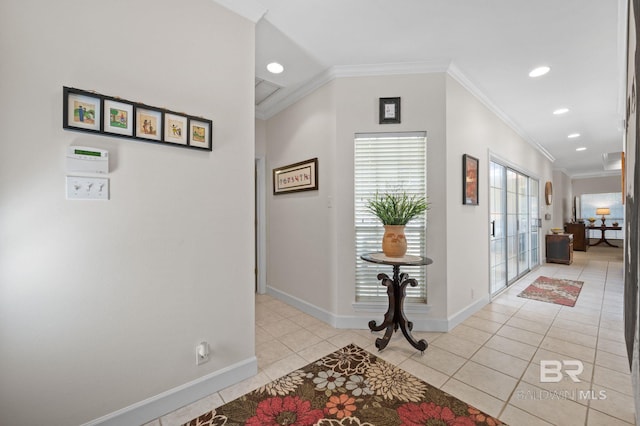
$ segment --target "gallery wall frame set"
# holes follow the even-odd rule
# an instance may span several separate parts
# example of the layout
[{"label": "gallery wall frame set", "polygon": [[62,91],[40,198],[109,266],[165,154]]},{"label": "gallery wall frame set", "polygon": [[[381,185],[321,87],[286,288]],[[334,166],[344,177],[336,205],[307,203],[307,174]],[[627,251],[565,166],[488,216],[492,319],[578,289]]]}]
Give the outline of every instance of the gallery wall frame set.
[{"label": "gallery wall frame set", "polygon": [[207,119],[126,100],[89,91],[63,86],[63,129],[81,131],[158,143],[200,150],[212,151],[212,121]]},{"label": "gallery wall frame set", "polygon": [[464,205],[479,205],[478,196],[478,184],[479,160],[475,157],[465,154],[462,156],[463,173],[462,177],[463,183],[463,198],[462,200]]},{"label": "gallery wall frame set", "polygon": [[313,158],[308,160],[273,169],[273,194],[276,195],[286,193],[315,190],[318,190],[318,158]]}]

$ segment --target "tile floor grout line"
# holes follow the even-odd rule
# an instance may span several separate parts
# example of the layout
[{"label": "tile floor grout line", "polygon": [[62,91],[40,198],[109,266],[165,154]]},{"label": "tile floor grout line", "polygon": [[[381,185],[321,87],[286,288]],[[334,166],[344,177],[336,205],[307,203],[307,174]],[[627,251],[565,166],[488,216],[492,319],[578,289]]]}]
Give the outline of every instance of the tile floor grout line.
[{"label": "tile floor grout line", "polygon": [[[529,360],[527,365],[520,376],[514,388],[510,394],[507,400],[505,405],[500,413],[498,417],[503,415],[505,410],[509,406],[509,402],[520,385],[527,382],[523,382],[523,379],[527,371],[531,366],[533,364],[533,360],[536,354],[541,348],[542,343],[544,340],[556,319],[561,309],[558,309],[550,324],[542,338],[537,346],[535,351],[532,356]],[[526,304],[530,301],[527,301],[514,313],[514,317]],[[523,409],[518,407],[515,407],[529,414],[539,418],[538,416]]]},{"label": "tile floor grout line", "polygon": [[[607,283],[607,272],[605,272],[604,279],[604,283],[602,291],[602,296],[600,306],[600,313],[598,317],[598,332],[596,336],[595,348],[594,353],[593,366],[591,374],[590,391],[594,393],[595,385],[595,376],[597,356],[599,344],[600,327],[602,322],[602,315],[603,313],[602,308],[604,304],[604,298],[606,293]],[[587,411],[584,425],[588,426],[589,416],[592,409],[591,405],[592,401],[591,398],[587,403]],[[608,269],[609,262],[607,262],[607,271]]]}]

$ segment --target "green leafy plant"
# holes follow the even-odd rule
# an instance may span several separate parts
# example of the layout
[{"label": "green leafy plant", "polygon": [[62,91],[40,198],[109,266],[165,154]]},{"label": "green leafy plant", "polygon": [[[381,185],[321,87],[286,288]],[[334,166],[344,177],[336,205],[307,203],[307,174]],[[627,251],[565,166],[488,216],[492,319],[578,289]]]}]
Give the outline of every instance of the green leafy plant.
[{"label": "green leafy plant", "polygon": [[381,195],[377,193],[374,199],[370,200],[367,205],[367,209],[381,220],[384,225],[405,225],[411,220],[420,215],[428,209],[428,203],[425,197],[421,197],[416,195],[409,195],[405,192],[399,192],[395,193],[385,193]]}]

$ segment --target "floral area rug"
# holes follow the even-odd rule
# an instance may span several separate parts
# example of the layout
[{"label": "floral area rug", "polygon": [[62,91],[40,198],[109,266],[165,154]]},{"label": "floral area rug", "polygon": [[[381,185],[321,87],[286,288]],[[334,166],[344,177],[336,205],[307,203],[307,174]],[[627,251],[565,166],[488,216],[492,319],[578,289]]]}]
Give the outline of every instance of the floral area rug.
[{"label": "floral area rug", "polygon": [[505,424],[356,346],[351,344],[241,397],[189,421],[184,426],[233,426],[238,425],[261,426],[291,425],[300,426],[351,426],[438,425],[461,426],[486,425],[494,426]]},{"label": "floral area rug", "polygon": [[517,296],[530,299],[574,307],[583,285],[583,281],[577,281],[565,279],[555,279],[544,276],[540,276],[522,292]]}]

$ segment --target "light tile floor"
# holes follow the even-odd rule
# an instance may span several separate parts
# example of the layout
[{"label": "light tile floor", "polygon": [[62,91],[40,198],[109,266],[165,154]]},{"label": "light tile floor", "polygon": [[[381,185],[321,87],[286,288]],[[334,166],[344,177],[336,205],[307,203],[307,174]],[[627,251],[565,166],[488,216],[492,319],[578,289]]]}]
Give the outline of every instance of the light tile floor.
[{"label": "light tile floor", "polygon": [[[416,339],[426,338],[430,345],[423,355],[412,348],[400,333],[396,333],[385,350],[378,352],[374,345],[375,336],[368,330],[344,330],[336,329],[274,298],[264,295],[256,295],[256,351],[259,373],[255,376],[151,422],[149,426],[169,426],[178,425],[350,343],[354,343],[441,389],[512,425],[587,425],[634,425],[634,404],[623,334],[623,266],[621,249],[594,247],[587,252],[575,252],[573,265],[544,264],[517,282],[492,302],[448,333],[414,332]],[[516,297],[520,292],[540,275],[585,281],[576,306],[572,308]],[[540,360],[581,360],[584,367],[577,384],[566,375],[560,383],[542,383],[540,379]]]}]

